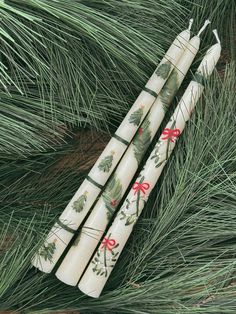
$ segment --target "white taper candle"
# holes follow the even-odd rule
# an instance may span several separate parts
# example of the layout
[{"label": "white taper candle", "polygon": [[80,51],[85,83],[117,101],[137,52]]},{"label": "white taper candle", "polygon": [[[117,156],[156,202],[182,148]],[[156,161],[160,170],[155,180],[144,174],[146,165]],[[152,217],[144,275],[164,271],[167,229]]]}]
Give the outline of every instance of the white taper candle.
[{"label": "white taper candle", "polygon": [[[190,29],[192,22],[190,20],[190,27],[178,35],[166,53],[162,60],[131,108],[93,167],[59,218],[50,231],[44,243],[32,260],[33,265],[46,273],[50,273],[80,225],[89,211],[115,167],[118,163],[137,130],[156,98],[166,81],[172,70],[176,65],[182,54],[190,37]],[[139,115],[139,119],[133,120],[134,115]]]},{"label": "white taper candle", "polygon": [[175,94],[183,80],[191,64],[199,49],[200,41],[199,36],[195,36],[189,42],[182,56],[176,66],[153,105],[148,115],[145,119],[139,130],[122,159],[97,203],[86,221],[78,238],[71,247],[61,264],[56,273],[57,278],[69,285],[76,285],[87,265],[107,226],[126,191],[147,149],[158,129],[164,117],[165,113]]},{"label": "white taper candle", "polygon": [[106,282],[114,266],[132,231],[134,225],[141,213],[152,189],[154,188],[167,160],[175,147],[176,141],[182,132],[204,88],[203,83],[211,74],[220,56],[221,50],[221,45],[216,30],[213,30],[218,42],[208,50],[199,67],[194,78],[190,83],[174,112],[169,122],[163,132],[143,169],[137,177],[129,193],[111,226],[102,241],[98,249],[95,253],[78,286],[80,290],[92,297],[99,297]]}]

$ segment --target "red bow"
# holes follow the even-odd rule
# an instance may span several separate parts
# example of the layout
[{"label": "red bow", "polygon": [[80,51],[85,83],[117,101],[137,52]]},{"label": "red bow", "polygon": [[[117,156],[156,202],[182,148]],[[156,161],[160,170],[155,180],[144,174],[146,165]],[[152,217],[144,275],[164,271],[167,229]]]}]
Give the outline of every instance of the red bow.
[{"label": "red bow", "polygon": [[175,129],[165,128],[163,132],[162,131],[162,135],[164,135],[166,136],[162,138],[163,140],[170,139],[171,142],[175,142],[174,139],[175,138],[179,137],[180,133],[181,133],[179,129]]},{"label": "red bow", "polygon": [[148,190],[150,186],[150,184],[148,183],[143,183],[135,182],[132,188],[134,190],[135,190],[134,196],[138,191],[144,192],[142,193],[145,194],[145,190]]},{"label": "red bow", "polygon": [[113,246],[117,243],[116,242],[114,239],[110,239],[105,237],[103,241],[102,240],[102,244],[101,249],[106,248],[111,251]]}]

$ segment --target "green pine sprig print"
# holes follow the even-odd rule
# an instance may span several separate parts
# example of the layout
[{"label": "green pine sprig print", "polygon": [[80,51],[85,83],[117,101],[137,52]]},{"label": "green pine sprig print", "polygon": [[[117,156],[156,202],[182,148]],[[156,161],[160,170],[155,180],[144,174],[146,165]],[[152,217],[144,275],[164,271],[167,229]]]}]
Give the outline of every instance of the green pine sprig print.
[{"label": "green pine sprig print", "polygon": [[111,234],[109,234],[108,237],[104,237],[104,238],[100,246],[99,251],[98,249],[92,261],[92,264],[94,264],[93,271],[97,275],[108,277],[108,268],[110,268],[114,267],[119,255],[119,251],[116,252],[115,248],[119,247],[119,243],[116,243],[116,240],[111,238]]},{"label": "green pine sprig print", "polygon": [[40,256],[44,258],[45,261],[47,261],[47,260],[51,262],[52,262],[52,260],[54,253],[56,249],[56,238],[53,242],[46,244],[48,245],[43,245],[43,246],[40,251],[39,254]]},{"label": "green pine sprig print", "polygon": [[179,86],[178,77],[178,73],[176,69],[173,69],[172,74],[171,72],[170,76],[167,81],[160,93],[160,96],[162,101],[163,111],[166,113],[175,95],[178,90]]},{"label": "green pine sprig print", "polygon": [[171,68],[171,63],[169,61],[165,61],[167,62],[161,64],[156,70],[155,72],[157,76],[159,76],[163,79],[165,80],[165,78],[166,80],[170,72]]},{"label": "green pine sprig print", "polygon": [[134,154],[138,164],[140,163],[145,152],[149,146],[151,142],[151,132],[149,128],[150,124],[148,117],[143,121],[143,122],[141,126],[136,134],[134,138],[133,143]]},{"label": "green pine sprig print", "polygon": [[109,172],[111,168],[114,154],[116,152],[112,151],[111,150],[111,154],[107,156],[102,159],[98,166],[99,170],[103,171],[104,172]]},{"label": "green pine sprig print", "polygon": [[125,220],[125,226],[127,226],[135,223],[138,217],[136,211],[133,213],[129,213],[130,208],[133,202],[136,202],[136,200],[131,203],[128,198],[127,200],[126,198],[125,203],[125,204],[123,208],[120,212],[119,214],[120,218],[118,219],[123,220]]},{"label": "green pine sprig print", "polygon": [[85,204],[87,200],[87,196],[88,192],[86,191],[75,201],[74,202],[72,206],[75,211],[79,213],[80,212],[84,209]]},{"label": "green pine sprig print", "polygon": [[112,216],[122,197],[122,185],[119,178],[117,178],[116,174],[114,174],[111,179],[110,179],[106,188],[102,195],[103,200],[105,203],[107,211],[107,219],[109,220]]},{"label": "green pine sprig print", "polygon": [[155,167],[157,168],[161,166],[166,160],[167,159],[161,159],[160,152],[159,154],[159,149],[162,144],[161,140],[160,142],[159,140],[156,145],[156,148],[152,156],[151,155],[151,159],[154,159]]},{"label": "green pine sprig print", "polygon": [[130,123],[136,125],[134,126],[139,126],[143,115],[143,110],[144,106],[141,106],[140,108],[135,111],[130,115],[129,120]]}]

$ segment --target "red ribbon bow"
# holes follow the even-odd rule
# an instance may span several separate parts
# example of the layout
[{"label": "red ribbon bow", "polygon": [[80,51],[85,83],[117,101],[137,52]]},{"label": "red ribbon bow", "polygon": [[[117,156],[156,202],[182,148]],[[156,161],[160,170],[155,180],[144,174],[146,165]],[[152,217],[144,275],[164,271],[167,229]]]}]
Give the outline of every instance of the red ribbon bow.
[{"label": "red ribbon bow", "polygon": [[111,251],[113,246],[117,243],[116,242],[114,239],[110,239],[105,237],[103,241],[102,242],[101,250],[102,249],[106,248]]},{"label": "red ribbon bow", "polygon": [[165,137],[162,137],[163,140],[170,139],[171,142],[175,142],[174,138],[175,138],[179,137],[180,133],[181,133],[179,129],[175,129],[165,128],[163,132],[162,131],[162,135],[165,135]]},{"label": "red ribbon bow", "polygon": [[148,190],[150,186],[150,184],[148,183],[143,183],[135,182],[132,188],[134,191],[135,189],[134,195],[139,191],[141,191],[144,195],[145,193],[146,195],[145,190]]}]

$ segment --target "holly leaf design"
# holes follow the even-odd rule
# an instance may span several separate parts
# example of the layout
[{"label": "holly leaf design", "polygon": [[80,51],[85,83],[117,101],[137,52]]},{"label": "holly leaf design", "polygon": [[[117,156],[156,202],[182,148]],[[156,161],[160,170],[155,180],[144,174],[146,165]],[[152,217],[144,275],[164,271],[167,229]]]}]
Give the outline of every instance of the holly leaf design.
[{"label": "holly leaf design", "polygon": [[109,172],[111,168],[113,159],[114,152],[111,152],[111,155],[109,155],[103,158],[99,164],[98,166],[99,170],[103,171],[104,172]]},{"label": "holly leaf design", "polygon": [[142,158],[144,155],[151,142],[151,132],[149,128],[150,124],[150,122],[148,118],[148,116],[143,122],[141,126],[136,134],[132,143],[133,144],[134,154],[138,164],[141,162]]},{"label": "holly leaf design", "polygon": [[74,202],[72,206],[73,210],[75,210],[77,212],[81,212],[84,208],[85,204],[87,200],[87,193],[89,192],[85,191],[84,194],[83,194],[75,201]]},{"label": "holly leaf design", "polygon": [[107,218],[109,221],[112,216],[122,197],[122,185],[119,178],[117,178],[116,174],[114,174],[109,181],[107,186],[102,194],[102,197],[104,202],[106,206],[107,212]]},{"label": "holly leaf design", "polygon": [[165,61],[167,62],[160,64],[160,65],[156,70],[155,72],[157,76],[159,76],[163,79],[165,80],[165,78],[166,80],[170,72],[171,68],[171,63],[169,61]]},{"label": "holly leaf design", "polygon": [[48,243],[47,245],[43,245],[43,246],[40,251],[39,254],[39,255],[43,257],[45,261],[50,260],[48,261],[52,262],[53,255],[56,249],[56,245],[55,242],[51,242],[53,243]]},{"label": "holly leaf design", "polygon": [[137,126],[139,126],[143,115],[143,107],[142,107],[138,109],[131,114],[129,118],[129,122],[132,124],[133,124]]},{"label": "holly leaf design", "polygon": [[160,93],[160,96],[162,101],[163,111],[165,112],[168,110],[169,106],[173,99],[175,95],[178,90],[180,83],[179,85],[178,77],[178,73],[176,69],[173,69],[172,74],[171,72],[170,76],[167,81]]}]

